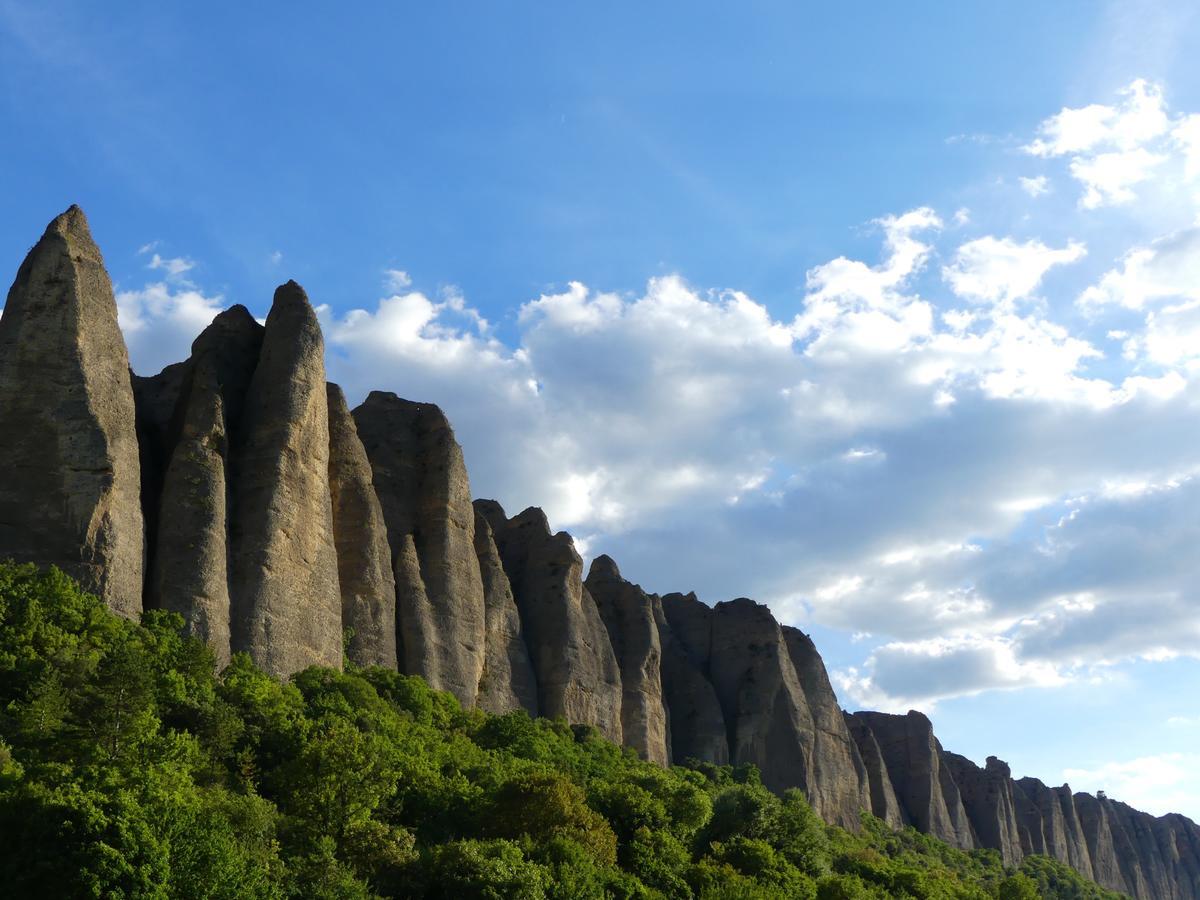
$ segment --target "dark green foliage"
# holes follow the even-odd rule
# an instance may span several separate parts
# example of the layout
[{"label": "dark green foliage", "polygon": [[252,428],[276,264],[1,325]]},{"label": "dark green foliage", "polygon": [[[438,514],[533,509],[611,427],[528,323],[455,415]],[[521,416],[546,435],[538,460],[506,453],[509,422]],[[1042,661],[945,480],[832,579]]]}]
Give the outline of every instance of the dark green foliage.
[{"label": "dark green foliage", "polygon": [[218,675],[208,648],[182,635],[179,616],[148,611],[139,625],[115,617],[61,574],[3,563],[0,569],[0,879],[6,897],[367,898],[384,896],[548,900],[591,898],[747,898],[1103,898],[1112,897],[1053,859],[1031,857],[1016,871],[1006,870],[992,851],[963,853],[914,831],[894,832],[868,815],[858,835],[823,825],[797,790],[778,798],[762,787],[754,768],[704,765],[663,770],[600,738],[595,730],[513,713],[497,716],[460,708],[451,695],[432,691],[421,679],[381,669],[305,670],[283,685],[238,656]]}]

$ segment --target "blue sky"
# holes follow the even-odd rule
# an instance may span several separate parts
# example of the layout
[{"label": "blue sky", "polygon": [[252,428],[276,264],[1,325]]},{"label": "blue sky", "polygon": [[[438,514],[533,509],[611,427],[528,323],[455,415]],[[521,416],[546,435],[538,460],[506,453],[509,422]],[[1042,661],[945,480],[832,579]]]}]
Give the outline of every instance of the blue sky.
[{"label": "blue sky", "polygon": [[300,5],[16,3],[0,0],[0,242],[13,270],[48,219],[74,201],[86,209],[114,280],[135,369],[145,374],[179,358],[214,311],[237,301],[264,315],[274,285],[293,276],[307,287],[326,324],[329,370],[355,400],[375,386],[445,406],[465,447],[476,494],[496,496],[512,510],[538,503],[590,553],[609,552],[648,590],[694,589],[710,602],[745,593],[770,603],[782,619],[814,631],[845,705],[929,710],[945,746],[978,759],[994,752],[1025,773],[1200,818],[1200,476],[1200,61],[1200,20],[1187,3],[923,4],[358,4],[352,11]]}]

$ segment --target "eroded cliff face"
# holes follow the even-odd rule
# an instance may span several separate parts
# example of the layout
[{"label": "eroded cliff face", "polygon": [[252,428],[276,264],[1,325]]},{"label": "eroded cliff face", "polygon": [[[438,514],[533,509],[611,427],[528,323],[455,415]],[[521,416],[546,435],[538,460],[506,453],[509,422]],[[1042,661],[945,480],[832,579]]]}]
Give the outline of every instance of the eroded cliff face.
[{"label": "eroded cliff face", "polygon": [[405,401],[394,394],[375,391],[352,413],[373,471],[374,486],[380,500],[389,540],[396,556],[397,617],[400,627],[404,671],[425,676],[435,688],[451,691],[465,706],[475,704],[486,657],[486,617],[484,588],[475,546],[475,516],[462,452],[443,413],[435,405]]},{"label": "eroded cliff face", "polygon": [[126,349],[117,321],[117,310],[111,284],[82,210],[74,206],[52,221],[19,268],[0,319],[0,547],[0,555],[45,566],[55,564],[100,596],[112,610],[131,618],[140,613],[143,572],[143,519],[139,500],[140,478],[134,404]]},{"label": "eroded cliff face", "polygon": [[662,672],[662,646],[653,604],[641,588],[623,579],[615,562],[603,554],[592,562],[585,586],[597,605],[619,665],[622,685],[621,720],[624,743],[637,749],[644,758],[665,765],[671,761],[670,727],[663,699]]},{"label": "eroded cliff face", "polygon": [[278,289],[265,329],[241,306],[224,311],[195,341],[189,359],[148,377],[130,376],[112,291],[81,211],[73,207],[54,221],[18,271],[0,325],[0,556],[61,566],[128,617],[148,606],[173,610],[226,661],[238,649],[281,678],[312,664],[340,666],[344,635],[350,660],[418,674],[467,703],[498,713],[518,709],[592,726],[656,762],[755,763],[772,789],[801,788],[826,821],[856,829],[862,809],[898,828],[909,824],[963,849],[992,847],[1011,865],[1033,852],[1051,855],[1106,886],[1140,898],[1200,899],[1200,827],[1182,816],[1151,817],[1118,802],[1011,776],[1007,764],[990,757],[982,767],[941,747],[926,716],[841,711],[819,654],[806,634],[778,622],[767,607],[744,598],[709,606],[692,594],[653,595],[623,578],[614,560],[597,556],[587,576],[570,534],[552,532],[544,513],[533,507],[510,519],[495,501],[472,501],[463,453],[441,409],[376,391],[351,414],[340,389],[325,382],[321,330],[303,289],[291,282]]},{"label": "eroded cliff face", "polygon": [[595,726],[610,740],[622,742],[622,681],[617,659],[596,603],[582,582],[582,560],[566,532],[552,534],[543,511],[532,507],[510,519],[495,501],[476,501],[476,508],[490,526],[518,608],[538,688],[538,707],[542,715]]}]

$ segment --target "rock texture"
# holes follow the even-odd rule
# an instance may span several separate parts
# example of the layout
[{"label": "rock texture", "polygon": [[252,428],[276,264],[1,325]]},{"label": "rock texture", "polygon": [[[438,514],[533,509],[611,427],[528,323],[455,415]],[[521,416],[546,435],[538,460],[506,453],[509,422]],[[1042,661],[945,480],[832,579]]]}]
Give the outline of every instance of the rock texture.
[{"label": "rock texture", "polygon": [[[380,500],[391,546],[397,554],[397,611],[405,671],[425,676],[434,687],[450,691],[465,705],[474,705],[485,663],[486,616],[483,584],[474,541],[475,516],[462,452],[443,413],[434,405],[405,401],[394,394],[375,391],[352,414],[373,470],[373,482]],[[413,555],[400,558],[400,550],[411,541]],[[400,572],[401,560],[408,569]]]},{"label": "rock texture", "polygon": [[708,678],[708,662],[711,639],[711,611],[692,594],[676,594],[652,598],[662,651],[662,673],[664,701],[668,713],[673,761],[682,765],[691,759],[722,765],[729,763],[728,735],[722,710],[714,688]]},{"label": "rock texture", "polygon": [[985,768],[981,769],[970,760],[960,755],[943,751],[941,755],[941,764],[947,768],[959,790],[961,800],[974,833],[976,845],[997,849],[1006,865],[1017,865],[1024,856],[1016,815],[1011,774],[1008,765],[994,757],[988,757]]},{"label": "rock texture", "polygon": [[392,565],[392,556],[382,510],[372,482],[372,470],[341,388],[334,384],[327,384],[329,430],[329,482],[341,598],[342,626],[351,632],[346,651],[350,659],[359,666],[375,665],[397,669],[396,634],[396,585]]},{"label": "rock texture", "polygon": [[231,436],[239,428],[245,395],[259,358],[263,329],[242,306],[222,312],[194,343],[188,363],[170,367],[153,379],[141,379],[137,393],[142,431],[155,434],[142,459],[165,460],[165,466],[155,468],[156,486],[148,489],[145,474],[143,480],[150,546],[146,597],[147,605],[181,613],[191,632],[208,641],[216,653],[218,666],[228,663],[231,652],[231,604],[228,573],[229,461]]},{"label": "rock texture", "polygon": [[595,601],[582,583],[582,561],[570,536],[563,532],[552,534],[543,511],[533,507],[509,520],[495,501],[476,501],[476,507],[491,526],[499,553],[516,599],[537,682],[540,714],[595,726],[610,740],[622,741],[622,686],[619,666]]},{"label": "rock texture", "polygon": [[815,810],[827,820],[850,828],[858,827],[860,810],[873,808],[868,774],[855,742],[848,729],[822,660],[809,636],[795,628],[784,626],[781,630],[789,656],[806,699],[813,725],[813,745],[810,763],[810,781],[809,798]]},{"label": "rock texture", "polygon": [[892,827],[898,829],[911,823],[905,811],[900,804],[890,778],[880,746],[865,719],[843,712],[843,717],[849,733],[854,740],[867,775],[870,804],[865,808]]},{"label": "rock texture", "polygon": [[942,760],[942,748],[934,735],[928,718],[915,710],[903,716],[874,712],[857,712],[854,717],[872,732],[900,804],[908,821],[918,829],[961,849],[971,849],[978,846],[961,799],[960,791]]},{"label": "rock texture", "polygon": [[1138,898],[1200,900],[1200,827],[1180,815],[1153,817],[1115,801],[1011,776],[1008,766],[992,756],[982,765],[942,749],[926,716],[841,711],[820,655],[806,634],[778,622],[766,607],[743,598],[709,607],[693,594],[654,595],[624,579],[612,558],[598,556],[584,582],[582,561],[568,533],[552,533],[544,513],[533,507],[510,520],[495,501],[472,501],[464,459],[447,419],[437,407],[375,392],[351,414],[340,389],[325,383],[321,331],[303,290],[292,282],[278,289],[265,329],[242,306],[223,311],[193,344],[190,358],[151,377],[130,377],[111,288],[81,212],[73,208],[55,220],[22,264],[0,320],[0,556],[62,566],[124,615],[136,616],[144,605],[177,611],[223,662],[238,649],[279,677],[313,664],[339,665],[346,631],[350,660],[415,673],[467,703],[498,713],[516,708],[592,726],[656,762],[754,763],[772,789],[801,788],[824,819],[853,829],[865,809],[894,827],[911,825],[963,849],[992,848],[1011,866],[1034,852],[1058,858],[1099,883]]},{"label": "rock texture", "polygon": [[624,743],[638,750],[644,758],[663,765],[671,761],[671,741],[668,717],[663,701],[661,666],[662,662],[662,646],[653,603],[641,588],[624,580],[615,562],[603,554],[593,561],[585,585],[598,607],[620,667],[622,689],[621,720]]},{"label": "rock texture", "polygon": [[482,514],[475,512],[475,547],[483,583],[485,603],[485,663],[479,686],[478,702],[480,707],[491,712],[505,712],[521,707],[534,716],[539,713],[537,683],[527,648],[516,602],[489,524]]},{"label": "rock texture", "polygon": [[111,609],[129,618],[139,615],[142,607],[143,533],[135,412],[127,352],[117,322],[117,311],[111,284],[83,212],[74,205],[52,221],[19,268],[0,319],[0,549],[0,555],[41,565],[57,565],[100,596]]},{"label": "rock texture", "polygon": [[293,281],[278,288],[267,320],[260,356],[246,394],[241,441],[234,447],[233,507],[236,512],[230,523],[232,626],[232,648],[246,651],[271,673],[287,674],[311,665],[340,665],[342,657],[341,603],[329,484],[329,435],[322,336],[315,314],[302,288]]}]

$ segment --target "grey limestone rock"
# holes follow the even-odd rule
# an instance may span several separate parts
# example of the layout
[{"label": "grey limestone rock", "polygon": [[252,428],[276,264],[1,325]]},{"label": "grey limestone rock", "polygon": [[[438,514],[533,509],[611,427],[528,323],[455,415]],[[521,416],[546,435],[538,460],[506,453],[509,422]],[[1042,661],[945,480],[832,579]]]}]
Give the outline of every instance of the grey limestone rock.
[{"label": "grey limestone rock", "polygon": [[961,849],[975,849],[976,843],[960,795],[951,775],[941,761],[941,748],[933,734],[929,720],[920,712],[910,711],[906,716],[875,712],[856,712],[853,717],[870,728],[877,742],[898,800],[908,820],[918,829]]},{"label": "grey limestone rock", "polygon": [[500,713],[522,708],[535,717],[538,713],[537,685],[525,640],[519,612],[489,524],[483,516],[476,511],[475,530],[475,545],[484,588],[486,623],[486,648],[484,672],[480,683],[478,701],[480,707],[490,712]]},{"label": "grey limestone rock", "polygon": [[[680,764],[692,759],[723,765],[729,762],[728,736],[723,713],[714,688],[707,677],[708,652],[711,639],[711,609],[691,594],[686,595],[674,593],[653,600],[662,651],[662,675],[664,699],[669,718],[673,762]],[[689,652],[683,633],[694,647],[694,652]]]},{"label": "grey limestone rock", "polygon": [[276,675],[287,675],[311,665],[341,666],[342,654],[341,603],[329,484],[329,432],[321,329],[306,295],[298,283],[289,282],[277,289],[267,321],[260,356],[247,390],[240,437],[233,447],[233,471],[230,570],[233,650],[247,651],[261,667]]},{"label": "grey limestone rock", "polygon": [[533,507],[509,520],[495,501],[476,501],[476,507],[491,527],[517,603],[538,686],[538,708],[543,716],[564,718],[570,723],[596,726],[611,741],[622,742],[622,686],[619,666],[595,602],[582,582],[582,561],[568,533],[551,534],[544,512]]},{"label": "grey limestone rock", "polygon": [[396,628],[396,586],[388,537],[381,507],[372,483],[372,470],[341,388],[332,382],[327,387],[330,444],[329,451],[329,474],[334,536],[337,555],[343,629],[350,629],[351,633],[346,652],[351,661],[360,666],[376,665],[397,669]]},{"label": "grey limestone rock", "polygon": [[118,323],[113,289],[83,212],[74,205],[52,221],[19,268],[0,318],[0,488],[0,556],[61,568],[121,615],[135,619],[142,610],[144,542],[135,410],[127,350]]},{"label": "grey limestone rock", "polygon": [[719,603],[713,608],[709,673],[725,716],[731,759],[735,764],[752,763],[760,769],[764,785],[776,791],[798,786],[811,796],[814,787],[812,763],[815,725],[778,624],[767,607],[744,598]]},{"label": "grey limestone rock", "polygon": [[671,745],[668,716],[663,701],[662,676],[662,649],[659,631],[651,598],[638,586],[623,579],[615,562],[605,554],[592,561],[585,585],[598,607],[621,670],[622,695],[621,712],[623,738],[626,745],[633,747],[646,759],[664,766],[671,761]]},{"label": "grey limestone rock", "polygon": [[809,636],[791,626],[783,626],[781,630],[789,655],[807,702],[814,728],[811,766],[812,772],[809,799],[813,807],[825,820],[853,830],[859,827],[861,810],[873,808],[869,778],[858,748],[848,730],[823,662]]},{"label": "grey limestone rock", "polygon": [[394,394],[375,391],[352,414],[372,469],[374,486],[379,498],[390,543],[398,558],[407,535],[415,553],[416,571],[396,572],[397,592],[396,614],[402,645],[400,652],[406,672],[424,676],[435,688],[450,691],[465,705],[475,705],[486,659],[486,618],[484,590],[474,539],[475,516],[462,452],[442,411],[437,406],[403,400]]},{"label": "grey limestone rock", "polygon": [[979,846],[998,850],[1005,865],[1018,865],[1024,855],[1017,819],[1011,773],[1007,764],[994,757],[988,757],[982,769],[969,759],[960,755],[943,751],[940,760],[950,773],[959,789],[962,802]]},{"label": "grey limestone rock", "polygon": [[[181,367],[172,365],[154,378],[141,379],[138,392],[139,412],[143,422],[144,466],[151,455],[161,460],[162,476],[152,499],[144,496],[148,523],[152,523],[146,596],[149,605],[181,613],[190,631],[210,643],[221,666],[229,662],[231,650],[231,607],[228,573],[229,460],[231,435],[239,419],[245,395],[258,360],[263,329],[243,307],[236,306],[218,315],[193,344],[190,360]],[[168,414],[170,398],[175,397],[176,409]],[[158,451],[148,451],[151,439]]]},{"label": "grey limestone rock", "polygon": [[897,798],[877,740],[866,722],[848,713],[842,712],[848,730],[856,744],[867,775],[870,797],[869,809],[872,814],[894,828],[899,829],[910,823]]}]

